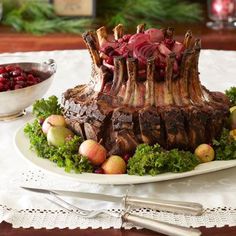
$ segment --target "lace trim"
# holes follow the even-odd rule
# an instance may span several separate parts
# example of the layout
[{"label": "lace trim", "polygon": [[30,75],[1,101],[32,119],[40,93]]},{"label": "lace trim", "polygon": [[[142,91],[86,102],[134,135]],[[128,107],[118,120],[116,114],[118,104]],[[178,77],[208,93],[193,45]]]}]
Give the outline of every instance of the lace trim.
[{"label": "lace trim", "polygon": [[[60,209],[56,210],[36,209],[28,209],[16,210],[8,207],[4,205],[0,205],[0,220],[3,221],[4,220],[12,224],[14,228],[22,227],[26,228],[30,227],[39,228],[57,228],[79,228],[84,229],[89,227],[96,228],[100,227],[105,229],[108,228],[119,228],[123,227],[127,229],[134,227],[132,224],[128,224],[126,223],[122,225],[121,220],[118,218],[110,216],[104,216],[98,217],[94,219],[86,219],[79,216],[73,213]],[[189,227],[198,227],[202,226],[211,227],[236,226],[236,209],[223,207],[223,208],[217,207],[219,208],[206,209],[202,216],[188,216],[152,210],[143,208],[141,209],[132,209],[131,213],[146,217],[162,221],[176,224]],[[111,209],[110,212],[121,213],[121,209]]]}]

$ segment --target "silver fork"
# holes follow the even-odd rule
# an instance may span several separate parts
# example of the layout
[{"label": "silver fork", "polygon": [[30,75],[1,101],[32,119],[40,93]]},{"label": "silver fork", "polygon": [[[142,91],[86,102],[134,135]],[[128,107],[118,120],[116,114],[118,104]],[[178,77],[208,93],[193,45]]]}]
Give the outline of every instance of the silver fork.
[{"label": "silver fork", "polygon": [[108,211],[102,210],[85,210],[78,207],[70,203],[59,197],[54,193],[52,192],[53,199],[47,198],[46,199],[52,203],[64,209],[65,210],[75,214],[81,217],[88,218],[94,218],[100,215],[107,215],[118,218],[122,220],[122,223],[127,222],[134,224],[134,225],[149,229],[150,230],[171,236],[200,236],[201,232],[197,229],[189,228],[168,223],[152,219],[145,217],[132,214],[129,212],[129,208],[127,209],[121,213],[113,213]]}]

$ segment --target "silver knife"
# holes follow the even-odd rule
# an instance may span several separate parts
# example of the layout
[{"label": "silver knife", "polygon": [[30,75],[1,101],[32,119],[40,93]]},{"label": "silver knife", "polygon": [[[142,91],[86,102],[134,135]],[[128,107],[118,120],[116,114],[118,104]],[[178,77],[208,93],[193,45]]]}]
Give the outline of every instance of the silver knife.
[{"label": "silver knife", "polygon": [[198,236],[202,235],[200,230],[172,224],[157,220],[158,219],[153,219],[139,215],[133,214],[128,210],[130,209],[126,209],[120,213],[112,213],[108,211],[100,210],[85,210],[70,203],[69,203],[54,193],[51,193],[53,199],[49,198],[45,198],[48,200],[52,203],[71,213],[73,213],[81,217],[89,219],[94,218],[101,214],[103,214],[118,218],[121,220],[121,227],[124,222],[129,223],[131,223],[137,226],[141,226],[142,228],[146,228],[151,230],[157,232],[170,236]]},{"label": "silver knife", "polygon": [[172,201],[168,200],[164,200],[153,198],[147,198],[131,196],[125,195],[127,196],[118,196],[108,195],[96,193],[81,192],[75,191],[60,190],[50,189],[38,188],[22,186],[20,187],[24,189],[31,191],[40,193],[49,194],[53,193],[58,195],[74,197],[94,200],[121,203],[126,207],[127,206],[133,207],[148,208],[161,211],[165,211],[182,214],[191,215],[201,215],[203,212],[203,207],[201,204],[192,202]]}]

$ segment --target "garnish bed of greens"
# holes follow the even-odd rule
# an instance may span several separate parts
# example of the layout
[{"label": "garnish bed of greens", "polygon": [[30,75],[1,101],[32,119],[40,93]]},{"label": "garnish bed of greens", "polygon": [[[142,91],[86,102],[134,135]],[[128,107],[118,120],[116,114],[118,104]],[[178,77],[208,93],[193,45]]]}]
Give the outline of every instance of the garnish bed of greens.
[{"label": "garnish bed of greens", "polygon": [[232,137],[229,134],[229,130],[225,129],[223,129],[221,136],[218,140],[213,140],[213,144],[215,151],[216,155],[215,156],[215,160],[229,160],[236,159],[236,140]]},{"label": "garnish bed of greens", "polygon": [[230,101],[232,106],[236,106],[236,87],[231,87],[230,89],[225,91],[225,93],[228,97]]},{"label": "garnish bed of greens", "polygon": [[35,102],[33,106],[33,113],[37,118],[33,123],[29,123],[25,126],[24,130],[25,134],[29,137],[30,143],[30,148],[40,157],[42,157],[54,162],[60,167],[64,167],[65,171],[69,172],[73,170],[77,173],[88,172],[92,172],[93,168],[87,158],[78,154],[78,147],[82,140],[79,136],[75,135],[72,139],[68,141],[63,145],[59,147],[55,147],[48,144],[47,139],[45,135],[42,130],[40,123],[40,119],[45,118],[52,114],[62,114],[62,110],[59,104],[58,105],[58,100],[56,96],[50,96],[47,101],[43,99]]},{"label": "garnish bed of greens", "polygon": [[[78,153],[79,146],[83,141],[80,136],[76,135],[60,147],[56,147],[49,144],[40,124],[40,121],[53,114],[62,115],[62,109],[56,96],[52,96],[47,99],[42,99],[35,102],[33,106],[33,113],[36,117],[35,121],[27,124],[24,129],[25,134],[29,137],[31,148],[40,157],[42,157],[54,162],[60,167],[64,167],[66,172],[74,171],[77,173],[90,172],[94,172],[94,167],[87,158],[79,154]],[[196,155],[188,151],[185,151],[174,149],[167,151],[163,149],[157,144],[153,146],[146,144],[140,144],[136,149],[135,153],[129,160],[127,166],[127,173],[130,175],[153,175],[151,176],[166,172],[183,172],[193,170],[200,162]],[[213,140],[213,147],[215,151],[215,160],[227,160],[236,159],[236,140],[232,137],[227,129],[223,129],[221,136],[218,140]],[[229,97],[232,104],[236,105],[236,88],[232,86],[226,93]]]},{"label": "garnish bed of greens", "polygon": [[133,157],[129,159],[128,166],[128,174],[133,175],[151,175],[153,176],[161,173],[168,172],[183,172],[192,170],[200,163],[195,155],[188,151],[180,151],[177,149],[173,149],[169,151],[164,150],[157,144],[153,146],[150,146],[146,144],[140,144],[137,148],[135,153]]}]

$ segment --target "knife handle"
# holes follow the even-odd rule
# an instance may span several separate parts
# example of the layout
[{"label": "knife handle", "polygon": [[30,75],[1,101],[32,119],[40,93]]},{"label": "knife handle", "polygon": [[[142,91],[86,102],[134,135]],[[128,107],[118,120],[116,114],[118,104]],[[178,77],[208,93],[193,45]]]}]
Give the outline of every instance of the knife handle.
[{"label": "knife handle", "polygon": [[193,215],[201,215],[203,211],[203,207],[201,204],[197,203],[187,202],[175,201],[163,200],[151,198],[143,198],[130,196],[126,196],[123,200],[124,200],[125,206],[137,207],[148,208],[155,209],[153,210],[165,211],[182,214]]},{"label": "knife handle", "polygon": [[127,212],[127,213],[124,214],[122,218],[123,222],[128,222],[134,224],[135,226],[139,226],[153,231],[161,233],[166,235],[173,236],[200,236],[201,234],[201,232],[197,229],[189,228],[172,224],[167,223],[155,220],[148,218],[135,215],[131,214]]}]

